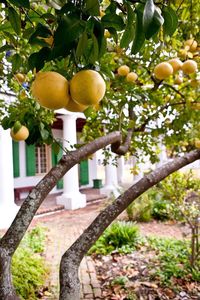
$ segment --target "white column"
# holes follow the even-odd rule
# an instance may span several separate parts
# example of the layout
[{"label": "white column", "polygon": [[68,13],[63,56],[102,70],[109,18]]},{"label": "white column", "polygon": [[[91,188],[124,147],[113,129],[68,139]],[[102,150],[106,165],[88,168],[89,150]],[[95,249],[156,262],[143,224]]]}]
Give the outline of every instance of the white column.
[{"label": "white column", "polygon": [[117,161],[117,175],[118,183],[121,184],[123,183],[124,167],[124,156],[120,156]]},{"label": "white column", "polygon": [[[86,205],[86,197],[85,195],[80,193],[79,190],[79,182],[78,169],[78,165],[76,165],[68,171],[63,178],[64,189],[62,195],[57,197],[57,204],[65,205],[65,209],[69,209],[72,210],[87,206]],[[77,143],[76,132],[76,116],[72,114],[68,115],[64,115],[60,117],[63,121],[63,147],[68,149],[72,149],[69,146]]]},{"label": "white column", "polygon": [[92,157],[93,158],[88,160],[89,164],[89,186],[93,186],[93,179],[97,179],[97,156],[95,152],[92,156]]},{"label": "white column", "polygon": [[101,191],[102,194],[107,194],[105,195],[110,196],[114,195],[114,197],[118,197],[120,194],[120,186],[118,185],[117,172],[117,167],[112,163],[112,159],[114,156],[113,154],[112,156],[109,160],[108,164],[105,167],[105,184]]},{"label": "white column", "polygon": [[14,200],[14,186],[13,169],[12,146],[12,139],[11,139],[9,130],[4,130],[0,125],[0,227],[1,229],[6,228],[8,228],[11,224],[13,220],[16,215],[19,208],[15,203]]}]

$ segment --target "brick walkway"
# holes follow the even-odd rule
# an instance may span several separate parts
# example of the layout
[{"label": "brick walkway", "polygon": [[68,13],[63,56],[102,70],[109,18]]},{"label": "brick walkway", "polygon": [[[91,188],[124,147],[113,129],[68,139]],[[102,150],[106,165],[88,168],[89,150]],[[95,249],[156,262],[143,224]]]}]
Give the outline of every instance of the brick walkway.
[{"label": "brick walkway", "polygon": [[[46,299],[51,299],[55,300],[58,299],[59,279],[58,280],[59,272],[59,266],[60,260],[62,255],[83,231],[92,221],[96,217],[103,205],[103,201],[100,203],[95,203],[91,204],[84,208],[73,211],[67,211],[63,210],[59,212],[53,214],[45,215],[37,217],[33,220],[32,225],[36,225],[37,224],[46,228],[47,232],[48,239],[47,246],[45,250],[45,255],[46,259],[50,266],[50,271],[49,284],[53,289],[55,293],[54,298],[43,298]],[[97,279],[93,262],[90,257],[84,257],[80,267],[79,273],[81,284],[81,300],[94,299],[101,299],[101,292],[100,285]]]}]

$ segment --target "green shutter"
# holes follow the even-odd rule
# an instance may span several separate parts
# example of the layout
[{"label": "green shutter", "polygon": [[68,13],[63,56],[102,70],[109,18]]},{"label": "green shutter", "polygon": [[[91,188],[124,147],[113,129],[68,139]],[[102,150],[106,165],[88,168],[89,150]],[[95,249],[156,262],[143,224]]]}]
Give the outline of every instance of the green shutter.
[{"label": "green shutter", "polygon": [[13,171],[14,177],[18,177],[20,176],[19,161],[19,142],[17,142],[13,141],[13,145],[12,149],[13,153]]},{"label": "green shutter", "polygon": [[80,162],[80,185],[85,185],[89,184],[89,179],[88,164],[88,160],[84,160]]},{"label": "green shutter", "polygon": [[34,176],[36,171],[36,160],[35,149],[35,145],[27,145],[26,143],[26,175],[29,176]]},{"label": "green shutter", "polygon": [[[61,149],[60,147],[59,152],[57,155],[53,150],[52,148],[52,166],[55,166],[57,163],[61,158],[63,154],[62,147]],[[57,184],[57,189],[63,189],[63,179],[62,179],[58,181]]]}]

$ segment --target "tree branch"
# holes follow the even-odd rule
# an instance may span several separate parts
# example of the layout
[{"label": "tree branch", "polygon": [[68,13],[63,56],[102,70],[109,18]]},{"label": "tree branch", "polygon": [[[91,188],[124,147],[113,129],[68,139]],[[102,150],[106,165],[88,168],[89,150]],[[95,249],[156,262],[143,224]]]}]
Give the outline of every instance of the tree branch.
[{"label": "tree branch", "polygon": [[[116,131],[104,136],[99,138],[86,145],[83,146],[77,150],[69,152],[67,155],[63,156],[56,166],[51,169],[48,173],[32,190],[24,201],[13,222],[5,234],[0,241],[0,247],[5,249],[11,255],[14,253],[23,237],[35,214],[38,209],[43,201],[54,187],[58,181],[64,176],[66,172],[83,159],[88,155],[92,154],[98,150],[112,143],[116,142],[121,139],[121,132]],[[10,245],[10,240],[12,240],[12,248]]]}]

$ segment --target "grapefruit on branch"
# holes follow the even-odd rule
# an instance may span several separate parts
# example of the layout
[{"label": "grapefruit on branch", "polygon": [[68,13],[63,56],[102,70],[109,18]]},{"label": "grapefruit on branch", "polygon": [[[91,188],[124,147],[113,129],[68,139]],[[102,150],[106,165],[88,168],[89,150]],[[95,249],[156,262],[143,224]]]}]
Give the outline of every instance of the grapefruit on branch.
[{"label": "grapefruit on branch", "polygon": [[87,106],[91,105],[95,105],[101,101],[105,94],[106,89],[106,85],[104,80],[101,75],[97,72],[93,70],[82,70],[80,71],[74,75],[70,83],[70,94],[73,100],[79,104]]},{"label": "grapefruit on branch", "polygon": [[53,110],[62,108],[66,106],[69,100],[69,85],[67,79],[60,74],[56,72],[50,71],[46,72],[40,72],[36,74],[36,77],[33,83],[31,88],[33,96],[35,97],[40,105]]},{"label": "grapefruit on branch", "polygon": [[23,125],[22,125],[20,129],[16,132],[14,132],[14,128],[11,129],[10,134],[13,140],[16,141],[22,141],[27,139],[29,135],[29,131],[27,127]]},{"label": "grapefruit on branch", "polygon": [[66,107],[64,108],[67,109],[68,111],[75,112],[83,112],[88,106],[83,105],[76,102],[70,97],[69,101]]},{"label": "grapefruit on branch", "polygon": [[173,74],[173,68],[170,63],[166,62],[161,62],[163,63],[159,63],[154,69],[154,73],[156,78],[160,80],[162,80],[168,78],[169,76]]}]

